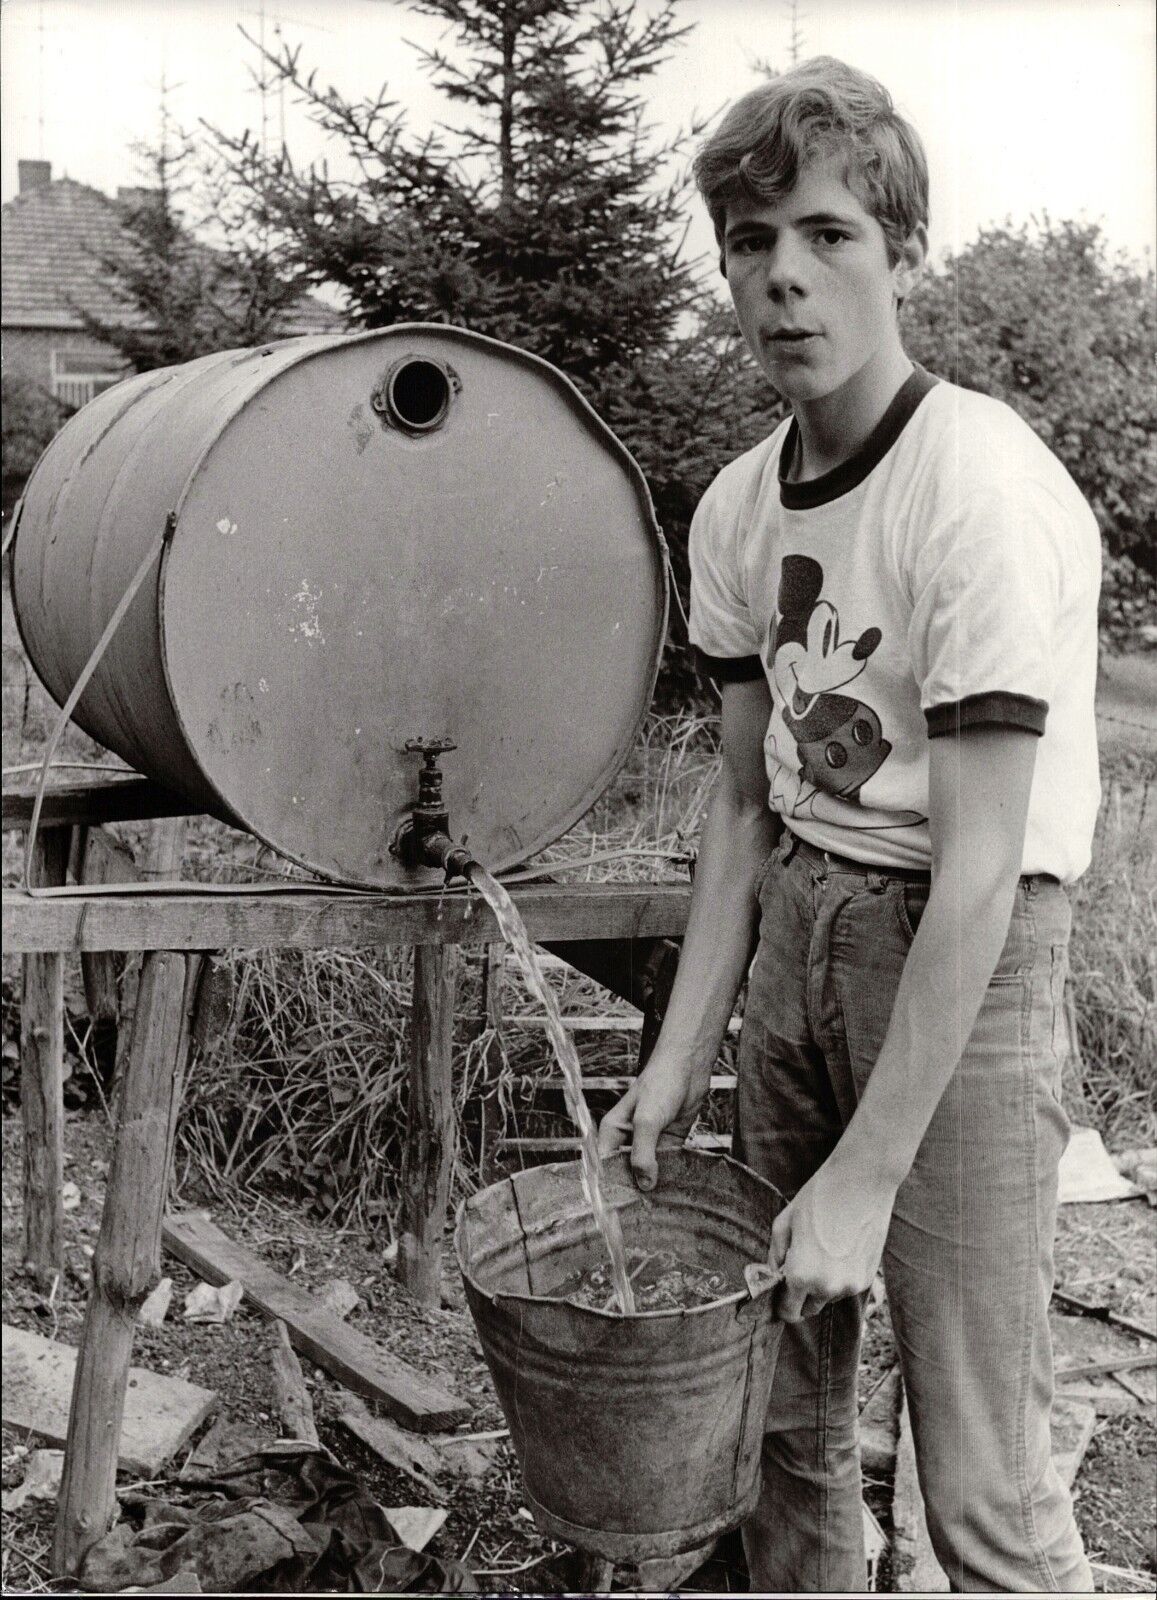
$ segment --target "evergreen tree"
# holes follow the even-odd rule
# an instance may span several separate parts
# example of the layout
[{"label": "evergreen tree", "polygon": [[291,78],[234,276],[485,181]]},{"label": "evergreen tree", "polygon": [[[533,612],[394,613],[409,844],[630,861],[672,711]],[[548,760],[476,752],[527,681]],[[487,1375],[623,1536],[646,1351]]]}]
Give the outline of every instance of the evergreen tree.
[{"label": "evergreen tree", "polygon": [[[682,252],[688,198],[685,155],[700,126],[660,141],[646,124],[644,83],[690,31],[677,20],[677,0],[645,8],[635,0],[414,0],[413,10],[449,23],[457,47],[420,52],[433,81],[450,101],[456,121],[424,139],[415,137],[388,91],[355,103],[302,68],[299,48],[263,52],[265,67],[296,95],[318,127],[344,144],[358,167],[357,182],[340,182],[323,167],[298,168],[285,150],[268,155],[254,136],[212,132],[235,180],[248,197],[251,224],[267,230],[314,281],[338,285],[352,320],[367,328],[411,320],[448,322],[510,342],[547,358],[569,376],[635,456],[647,477],[685,598],[687,527],[695,503],[723,462],[760,436],[773,396],[760,394],[733,332]],[[663,680],[666,698],[686,696],[694,687],[678,618]]]},{"label": "evergreen tree", "polygon": [[[215,182],[213,170],[203,165],[194,141],[186,136],[174,141],[165,127],[159,147],[139,150],[151,183],[131,190],[117,205],[121,224],[120,242],[98,258],[102,284],[124,308],[120,315],[101,314],[80,300],[73,305],[92,335],[118,350],[135,373],[178,364],[215,351],[258,343],[279,335],[286,311],[302,296],[302,277],[279,253],[263,247],[260,236],[247,226],[247,215],[228,183]],[[198,229],[215,224],[222,243],[216,250],[203,243],[186,220],[185,209],[193,201],[200,210]]]}]

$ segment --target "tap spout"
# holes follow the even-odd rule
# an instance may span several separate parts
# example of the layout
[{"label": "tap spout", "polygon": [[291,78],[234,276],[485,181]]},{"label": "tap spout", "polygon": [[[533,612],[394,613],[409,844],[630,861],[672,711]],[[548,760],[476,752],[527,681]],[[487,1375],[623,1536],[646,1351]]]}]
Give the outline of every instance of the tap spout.
[{"label": "tap spout", "polygon": [[427,866],[444,869],[446,883],[458,878],[469,879],[471,869],[477,864],[466,849],[458,844],[446,833],[439,829],[426,834],[419,842],[420,861]]},{"label": "tap spout", "polygon": [[421,754],[423,762],[419,775],[419,797],[410,817],[402,823],[391,846],[392,853],[408,868],[429,867],[444,870],[447,883],[456,878],[469,878],[471,869],[477,864],[465,849],[453,840],[449,832],[449,817],[442,791],[442,774],[437,765],[439,755],[456,748],[452,741],[445,739],[415,739],[406,741],[405,750]]}]

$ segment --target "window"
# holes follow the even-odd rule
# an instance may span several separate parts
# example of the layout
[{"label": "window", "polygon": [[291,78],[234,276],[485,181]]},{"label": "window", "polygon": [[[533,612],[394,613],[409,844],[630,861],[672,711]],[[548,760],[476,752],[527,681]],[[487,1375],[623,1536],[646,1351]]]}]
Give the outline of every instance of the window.
[{"label": "window", "polygon": [[76,349],[52,350],[52,394],[65,405],[73,409],[78,409],[100,393],[118,383],[127,373],[115,353],[90,349],[86,350]]}]

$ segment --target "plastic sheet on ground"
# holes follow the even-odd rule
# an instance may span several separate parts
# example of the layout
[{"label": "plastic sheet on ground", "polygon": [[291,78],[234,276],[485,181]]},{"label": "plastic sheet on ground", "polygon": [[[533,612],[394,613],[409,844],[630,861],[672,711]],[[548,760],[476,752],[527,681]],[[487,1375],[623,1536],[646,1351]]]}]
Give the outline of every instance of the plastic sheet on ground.
[{"label": "plastic sheet on ground", "polygon": [[182,1572],[195,1572],[204,1593],[333,1592],[453,1594],[478,1591],[466,1567],[409,1548],[361,1482],[323,1449],[288,1440],[242,1457],[225,1466],[192,1473],[170,1487],[181,1499],[126,1500],[126,1509],[136,1509],[138,1527],[122,1522],[88,1551],[79,1577],[83,1589],[105,1592],[158,1584]]},{"label": "plastic sheet on ground", "polygon": [[1071,1131],[1069,1143],[1061,1159],[1059,1174],[1059,1203],[1094,1203],[1131,1198],[1142,1193],[1141,1189],[1122,1176],[1105,1148],[1100,1133],[1093,1128],[1074,1126]]}]

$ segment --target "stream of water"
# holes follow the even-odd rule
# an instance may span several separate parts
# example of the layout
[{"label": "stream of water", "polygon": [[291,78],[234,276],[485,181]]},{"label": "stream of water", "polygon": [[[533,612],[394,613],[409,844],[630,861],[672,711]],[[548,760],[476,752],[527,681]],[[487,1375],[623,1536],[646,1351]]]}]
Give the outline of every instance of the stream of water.
[{"label": "stream of water", "polygon": [[529,990],[543,1006],[547,1031],[562,1072],[567,1108],[579,1134],[583,1190],[609,1257],[612,1283],[622,1313],[633,1316],[636,1308],[628,1268],[618,1212],[607,1206],[601,1189],[597,1133],[581,1087],[581,1069],[573,1039],[564,1027],[555,997],[541,970],[520,914],[502,884],[477,863],[470,868],[469,878],[492,909],[504,938],[516,957]]}]

